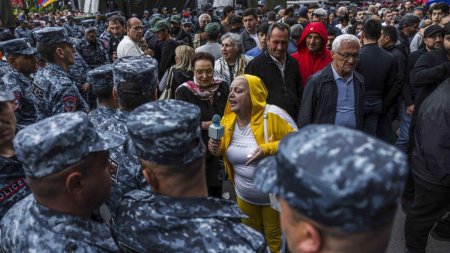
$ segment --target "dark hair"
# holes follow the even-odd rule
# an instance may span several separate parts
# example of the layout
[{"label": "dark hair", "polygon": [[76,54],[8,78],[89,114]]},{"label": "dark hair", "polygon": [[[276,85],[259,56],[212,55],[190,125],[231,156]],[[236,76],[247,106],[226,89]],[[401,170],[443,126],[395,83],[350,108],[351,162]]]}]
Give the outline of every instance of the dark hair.
[{"label": "dark hair", "polygon": [[242,24],[242,18],[239,16],[234,16],[231,20],[231,25],[238,24]]},{"label": "dark hair", "polygon": [[340,22],[344,21],[348,23],[349,21],[350,20],[348,15],[344,15],[344,16],[339,17],[338,21]]},{"label": "dark hair", "polygon": [[334,36],[336,37],[340,35],[337,31],[336,29],[331,28],[330,27],[327,31],[328,36]]},{"label": "dark hair", "polygon": [[384,35],[390,38],[391,41],[395,43],[398,39],[397,29],[393,26],[382,26],[381,30],[383,31],[383,35]]},{"label": "dark hair", "polygon": [[126,110],[133,110],[139,106],[148,102],[152,101],[152,93],[144,92],[142,85],[132,82],[123,82],[119,84],[117,89],[118,101],[121,106]]},{"label": "dark hair", "polygon": [[309,3],[308,9],[315,9],[319,8],[318,4],[316,3],[311,3],[310,5]]},{"label": "dark hair", "polygon": [[46,45],[38,44],[37,49],[39,53],[47,62],[54,63],[56,58],[55,57],[56,49],[59,48],[63,48],[67,46],[71,46],[71,45],[65,42],[61,43],[51,44]]},{"label": "dark hair", "polygon": [[449,5],[447,3],[443,2],[441,3],[437,3],[432,6],[429,11],[431,17],[432,12],[435,10],[441,10],[444,14],[445,15],[449,13]]},{"label": "dark hair", "polygon": [[262,23],[259,27],[258,25],[257,32],[258,34],[261,33],[267,34],[269,29],[269,25],[270,26],[268,23]]},{"label": "dark hair", "polygon": [[286,16],[291,13],[294,13],[294,9],[292,6],[285,9],[285,16]]},{"label": "dark hair", "polygon": [[288,25],[281,23],[275,23],[271,24],[268,30],[267,37],[268,38],[270,38],[273,31],[276,28],[282,31],[287,31],[288,34],[288,38],[290,38],[290,29]]},{"label": "dark hair", "polygon": [[98,90],[92,90],[93,94],[98,98],[99,102],[102,102],[111,98],[112,96],[112,86],[111,88]]},{"label": "dark hair", "polygon": [[257,18],[257,13],[256,9],[252,8],[249,8],[247,9],[243,12],[242,17],[251,16],[253,16],[256,20]]},{"label": "dark hair", "polygon": [[196,62],[200,60],[207,60],[211,62],[213,67],[214,67],[215,61],[215,59],[211,54],[203,52],[197,52],[192,59],[192,70],[194,67]]},{"label": "dark hair", "polygon": [[364,24],[363,30],[364,36],[365,37],[368,39],[373,40],[377,40],[380,38],[381,34],[381,30],[382,26],[380,21],[371,19],[368,19]]},{"label": "dark hair", "polygon": [[273,11],[271,11],[267,13],[267,19],[270,21],[276,21],[276,13]]},{"label": "dark hair", "polygon": [[405,27],[407,27],[411,26],[415,24],[419,24],[420,22],[420,18],[417,16],[413,14],[409,14],[409,13],[407,14],[401,18],[398,26],[399,30],[401,30]]},{"label": "dark hair", "polygon": [[298,24],[298,22],[296,18],[287,18],[284,23],[292,27],[293,25]]},{"label": "dark hair", "polygon": [[108,23],[118,23],[123,26],[125,26],[125,22],[124,18],[120,17],[122,16],[116,15],[111,16],[108,20]]},{"label": "dark hair", "polygon": [[233,10],[235,9],[231,6],[225,6],[223,10],[223,15],[224,17],[231,12],[235,11]]}]

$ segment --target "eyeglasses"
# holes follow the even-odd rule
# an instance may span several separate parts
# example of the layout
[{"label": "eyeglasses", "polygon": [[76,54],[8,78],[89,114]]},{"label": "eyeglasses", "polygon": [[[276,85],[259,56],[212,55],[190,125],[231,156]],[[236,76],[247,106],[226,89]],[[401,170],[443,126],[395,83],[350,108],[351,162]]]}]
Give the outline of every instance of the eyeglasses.
[{"label": "eyeglasses", "polygon": [[356,61],[358,61],[360,58],[361,54],[357,53],[358,54],[342,53],[341,53],[337,51],[334,51],[332,52],[336,53],[344,58],[344,60],[348,61],[351,57],[352,58]]},{"label": "eyeglasses", "polygon": [[212,69],[197,69],[199,70],[194,70],[195,75],[203,76],[204,75],[208,76],[212,76],[214,72],[214,70]]}]

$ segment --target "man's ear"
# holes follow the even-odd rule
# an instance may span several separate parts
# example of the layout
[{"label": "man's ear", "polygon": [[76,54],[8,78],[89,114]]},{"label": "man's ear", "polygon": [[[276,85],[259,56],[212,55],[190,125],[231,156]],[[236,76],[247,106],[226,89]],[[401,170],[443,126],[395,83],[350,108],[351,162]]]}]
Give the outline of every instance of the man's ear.
[{"label": "man's ear", "polygon": [[15,61],[15,57],[11,56],[8,56],[7,58],[7,62],[12,66],[13,66]]},{"label": "man's ear", "polygon": [[323,243],[322,238],[319,231],[315,226],[311,224],[306,221],[301,221],[299,225],[303,227],[301,231],[302,231],[303,235],[302,234],[303,240],[300,241],[296,247],[300,252],[311,253],[315,253],[319,252],[323,245],[322,246]]},{"label": "man's ear", "polygon": [[116,88],[113,88],[112,93],[112,95],[115,101],[117,102],[118,100],[118,94]]},{"label": "man's ear", "polygon": [[66,177],[65,184],[66,191],[72,194],[78,194],[83,191],[83,186],[84,186],[82,181],[83,175],[79,172],[74,172],[72,173],[71,173]]},{"label": "man's ear", "polygon": [[158,180],[153,171],[149,168],[143,163],[141,161],[141,167],[143,176],[152,188],[152,191],[157,192],[159,191],[159,184]]},{"label": "man's ear", "polygon": [[64,58],[64,49],[62,47],[58,47],[57,49],[56,47],[55,54],[58,58]]}]

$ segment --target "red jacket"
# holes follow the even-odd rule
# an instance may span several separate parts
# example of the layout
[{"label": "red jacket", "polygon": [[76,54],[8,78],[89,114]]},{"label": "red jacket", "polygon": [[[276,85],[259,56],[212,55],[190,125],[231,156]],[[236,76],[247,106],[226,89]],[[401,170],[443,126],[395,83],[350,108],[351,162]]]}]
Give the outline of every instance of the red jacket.
[{"label": "red jacket", "polygon": [[[297,45],[297,52],[293,53],[291,56],[297,60],[303,86],[306,86],[306,84],[311,75],[321,70],[331,62],[332,62],[330,51],[326,49],[327,39],[328,41],[328,35],[325,27],[322,23],[318,22],[310,22],[305,28],[299,41]],[[306,48],[306,37],[311,33],[318,33],[323,40],[322,46],[317,52],[313,53]]]}]

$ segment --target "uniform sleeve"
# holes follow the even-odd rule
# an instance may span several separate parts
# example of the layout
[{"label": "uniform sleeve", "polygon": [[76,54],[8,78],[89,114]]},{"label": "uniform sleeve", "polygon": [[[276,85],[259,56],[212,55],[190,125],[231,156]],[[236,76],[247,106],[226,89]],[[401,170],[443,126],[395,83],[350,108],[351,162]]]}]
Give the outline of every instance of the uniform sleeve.
[{"label": "uniform sleeve", "polygon": [[64,87],[64,88],[56,92],[53,97],[52,102],[52,116],[57,114],[66,112],[83,111],[87,113],[89,111],[88,106],[75,87]]}]

